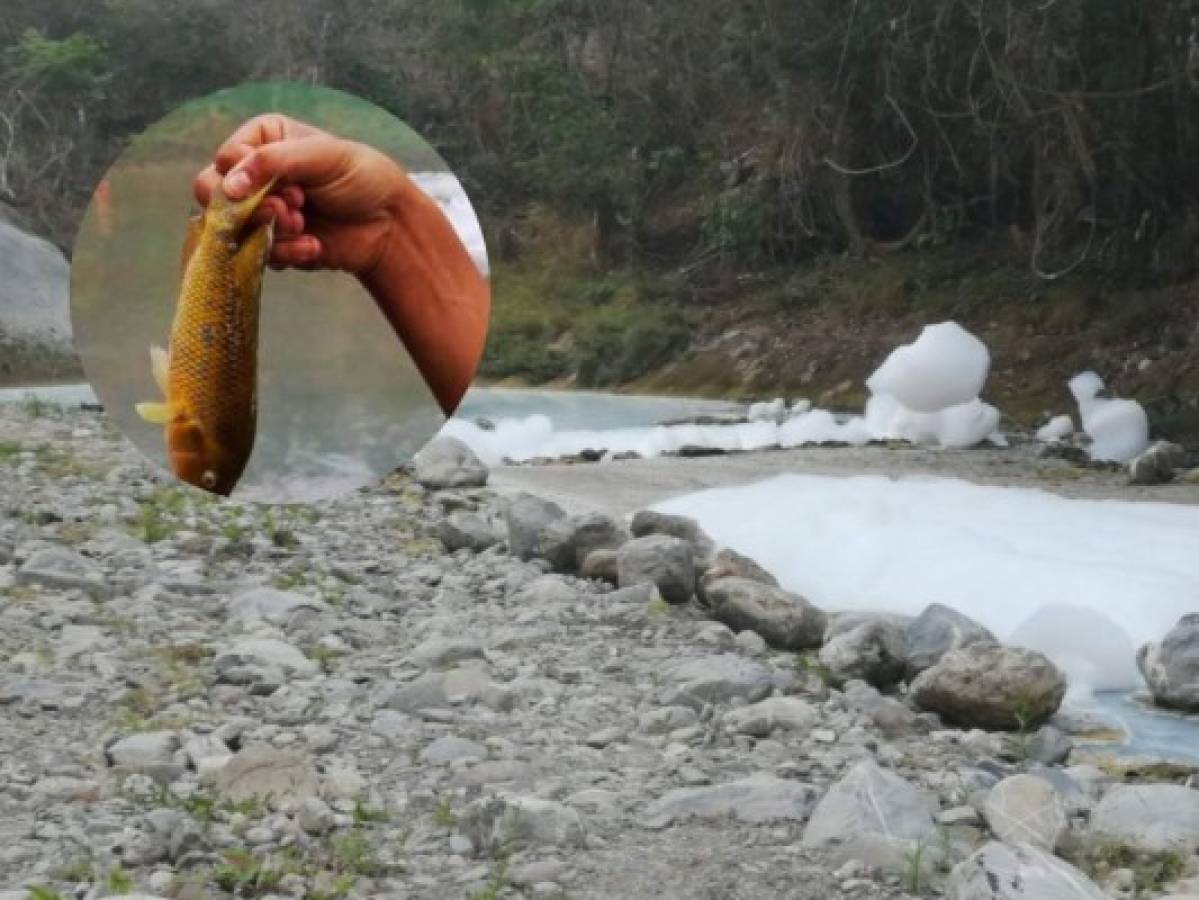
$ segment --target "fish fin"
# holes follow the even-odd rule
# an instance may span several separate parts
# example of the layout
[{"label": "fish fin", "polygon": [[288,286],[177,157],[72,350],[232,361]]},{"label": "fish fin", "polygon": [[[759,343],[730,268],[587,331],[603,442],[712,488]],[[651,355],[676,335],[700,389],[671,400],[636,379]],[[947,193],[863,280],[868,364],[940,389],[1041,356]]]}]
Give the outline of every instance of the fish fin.
[{"label": "fish fin", "polygon": [[180,266],[181,271],[185,271],[189,262],[197,247],[203,232],[204,220],[200,213],[189,217],[184,240],[181,251]]},{"label": "fish fin", "polygon": [[258,207],[278,181],[278,176],[273,176],[269,181],[252,194],[238,201],[230,201],[219,186],[214,190],[209,202],[209,210],[215,213],[229,216],[235,230],[241,230],[251,218]]},{"label": "fish fin", "polygon": [[135,404],[135,408],[139,416],[145,421],[156,424],[167,424],[173,420],[175,413],[175,408],[169,403],[148,402]]},{"label": "fish fin", "polygon": [[152,345],[150,352],[153,376],[164,398],[168,396],[168,385],[169,355],[166,349]]}]

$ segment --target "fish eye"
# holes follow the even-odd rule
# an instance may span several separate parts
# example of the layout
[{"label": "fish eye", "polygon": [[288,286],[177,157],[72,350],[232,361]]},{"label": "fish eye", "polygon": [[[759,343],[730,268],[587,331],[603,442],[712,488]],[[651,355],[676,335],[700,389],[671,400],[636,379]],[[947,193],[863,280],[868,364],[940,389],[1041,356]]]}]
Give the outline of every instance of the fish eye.
[{"label": "fish eye", "polygon": [[209,469],[204,471],[201,477],[201,481],[206,488],[214,488],[217,482],[217,475],[213,470]]}]

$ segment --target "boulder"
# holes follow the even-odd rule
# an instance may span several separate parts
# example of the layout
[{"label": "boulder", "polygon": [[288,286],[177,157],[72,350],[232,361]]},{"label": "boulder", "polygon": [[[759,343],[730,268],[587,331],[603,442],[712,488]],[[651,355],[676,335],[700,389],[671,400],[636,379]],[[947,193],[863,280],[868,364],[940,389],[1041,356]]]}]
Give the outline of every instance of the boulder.
[{"label": "boulder", "polygon": [[481,486],[487,483],[488,469],[465,443],[454,437],[440,435],[434,438],[417,453],[413,460],[414,477],[418,483],[431,490]]},{"label": "boulder", "polygon": [[869,717],[885,734],[893,736],[910,732],[916,728],[918,719],[915,713],[906,705],[893,697],[884,696],[874,687],[859,679],[846,682],[842,689],[844,699],[849,707]]},{"label": "boulder", "polygon": [[629,531],[610,517],[597,512],[553,520],[542,533],[541,555],[548,560],[556,571],[567,573],[578,572],[591,552],[599,550],[616,550],[630,539]]},{"label": "boulder", "polygon": [[511,554],[525,560],[543,556],[543,542],[546,529],[555,521],[567,517],[561,507],[553,502],[522,492],[511,497],[505,505],[504,514],[508,535],[508,546]]},{"label": "boulder", "polygon": [[943,604],[935,603],[928,606],[905,630],[905,640],[907,656],[907,677],[911,679],[940,660],[947,652],[977,643],[997,644],[998,642],[990,631],[969,617]]},{"label": "boulder", "polygon": [[773,731],[807,731],[819,722],[819,713],[812,705],[799,698],[781,696],[768,698],[758,702],[731,710],[724,715],[723,722],[726,728],[735,733],[761,738],[769,736]]},{"label": "boulder", "polygon": [[1174,852],[1186,856],[1199,851],[1199,791],[1180,785],[1170,784],[1153,784],[1131,785],[1114,785],[1093,809],[1091,820],[1091,836],[1150,853]]},{"label": "boulder", "polygon": [[580,576],[584,578],[601,580],[616,586],[619,580],[618,554],[616,550],[601,549],[594,550],[587,554],[580,567]]},{"label": "boulder", "polygon": [[1036,728],[1047,720],[1058,710],[1066,691],[1066,678],[1048,658],[1038,652],[981,643],[976,643],[948,653],[936,664],[919,675],[910,686],[910,698],[918,708],[937,713],[948,722],[965,727],[1014,730]]},{"label": "boulder", "polygon": [[81,368],[73,348],[69,298],[69,265],[62,252],[49,242],[23,231],[0,215],[0,380],[29,383],[81,374]]},{"label": "boulder", "polygon": [[1160,706],[1195,712],[1199,712],[1199,613],[1193,613],[1182,617],[1160,643],[1147,643],[1137,651],[1137,664],[1152,693],[1155,702]]},{"label": "boulder", "polygon": [[953,868],[945,885],[944,896],[949,900],[1106,900],[1107,895],[1082,872],[1049,853],[1027,844],[1009,845],[993,840]]},{"label": "boulder", "polygon": [[864,681],[879,688],[887,688],[895,685],[903,678],[907,659],[904,631],[895,623],[882,616],[868,618],[834,635],[819,651],[819,660],[840,682],[855,679]]},{"label": "boulder", "polygon": [[481,552],[498,543],[500,539],[486,519],[475,513],[464,511],[455,511],[442,520],[439,529],[440,538],[447,549],[452,552],[461,549],[468,549],[475,552]]},{"label": "boulder", "polygon": [[630,527],[633,536],[638,538],[650,535],[665,535],[682,539],[691,545],[696,566],[700,571],[707,570],[714,560],[716,548],[715,542],[699,525],[696,521],[687,517],[662,513],[651,510],[641,510],[634,514]]},{"label": "boulder", "polygon": [[988,794],[984,808],[984,815],[994,836],[1008,844],[1027,843],[1046,851],[1052,851],[1066,831],[1068,824],[1064,805],[1051,785],[1044,779],[1030,775],[1019,774],[1003,779]]},{"label": "boulder", "polygon": [[650,583],[656,586],[663,599],[669,603],[680,604],[688,602],[694,594],[695,574],[692,547],[686,540],[666,535],[652,534],[629,541],[619,548],[617,557],[618,585],[623,588],[638,584]]},{"label": "boulder", "polygon": [[1166,441],[1157,441],[1129,462],[1130,483],[1136,485],[1156,485],[1169,483],[1174,479],[1177,472],[1187,467],[1188,459],[1185,449],[1178,444]]},{"label": "boulder", "polygon": [[706,589],[708,583],[727,577],[743,578],[773,587],[779,587],[777,580],[754,560],[726,547],[718,552],[697,583],[696,591],[698,599],[705,604],[709,603]]},{"label": "boulder", "polygon": [[800,596],[770,585],[740,577],[724,577],[709,582],[706,587],[707,600],[712,617],[736,631],[751,630],[762,636],[768,644],[779,649],[796,651],[820,646],[827,623],[825,614]]},{"label": "boulder", "polygon": [[769,695],[774,687],[770,669],[760,663],[735,654],[727,653],[687,660],[673,666],[667,673],[668,678],[681,685],[664,700],[667,705],[684,705],[696,707],[705,703],[727,702],[737,697],[753,703]]}]

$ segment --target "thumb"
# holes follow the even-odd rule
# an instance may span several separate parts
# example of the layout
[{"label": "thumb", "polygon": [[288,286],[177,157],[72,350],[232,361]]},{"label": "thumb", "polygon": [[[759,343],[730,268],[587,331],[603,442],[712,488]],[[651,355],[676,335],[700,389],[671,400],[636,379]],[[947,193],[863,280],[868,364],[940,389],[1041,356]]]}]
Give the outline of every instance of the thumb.
[{"label": "thumb", "polygon": [[274,178],[302,187],[318,187],[338,178],[350,166],[347,142],[329,136],[321,135],[281,141],[264,145],[251,152],[224,176],[222,187],[229,200],[241,200]]}]

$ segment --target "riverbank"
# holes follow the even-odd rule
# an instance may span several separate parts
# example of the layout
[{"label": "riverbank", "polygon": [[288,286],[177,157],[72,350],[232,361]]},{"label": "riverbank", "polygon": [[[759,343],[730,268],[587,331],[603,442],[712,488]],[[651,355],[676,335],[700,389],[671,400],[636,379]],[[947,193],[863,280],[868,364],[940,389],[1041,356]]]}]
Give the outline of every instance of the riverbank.
[{"label": "riverbank", "polygon": [[[191,898],[245,896],[247,889],[286,897],[759,898],[822,900],[1001,897],[969,893],[975,872],[1015,871],[1033,886],[1072,885],[1061,897],[1103,897],[1084,872],[1113,891],[1126,882],[1147,898],[1195,888],[1199,829],[1180,821],[1169,849],[1139,847],[1135,806],[1147,787],[1189,800],[1188,767],[1127,763],[1083,746],[1087,723],[1063,720],[1023,733],[951,725],[855,679],[829,678],[821,656],[781,649],[750,629],[731,630],[695,603],[671,603],[649,584],[615,589],[601,579],[546,573],[556,564],[520,549],[525,518],[489,486],[427,490],[400,472],[373,488],[303,507],[239,506],[179,488],[143,460],[98,414],[0,406],[0,708],[0,889],[3,900],[25,899],[21,886],[44,885],[66,896],[91,889]],[[576,477],[620,469],[615,465],[574,466]],[[454,530],[464,515],[484,524],[481,533]],[[1043,678],[1017,661],[1012,678]],[[643,461],[683,469],[691,460]]]}]

